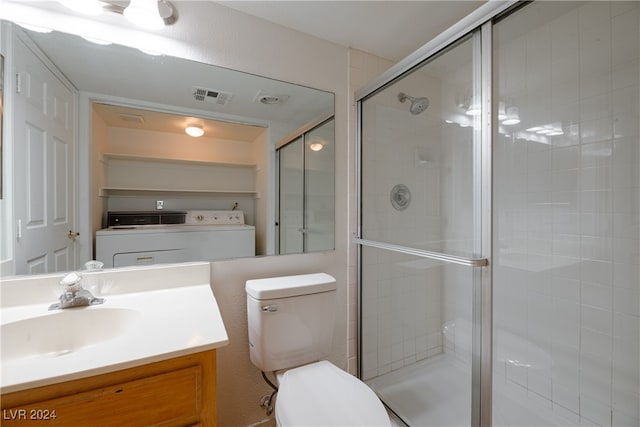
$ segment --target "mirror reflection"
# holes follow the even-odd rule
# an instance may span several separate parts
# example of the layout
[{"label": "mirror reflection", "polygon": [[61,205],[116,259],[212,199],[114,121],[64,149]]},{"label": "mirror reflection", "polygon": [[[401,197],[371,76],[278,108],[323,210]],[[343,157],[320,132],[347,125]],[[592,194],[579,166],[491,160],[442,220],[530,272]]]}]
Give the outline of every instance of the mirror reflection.
[{"label": "mirror reflection", "polygon": [[[20,242],[15,246],[16,274],[41,273],[81,268],[83,263],[95,257],[109,266],[171,262],[312,251],[333,250],[334,240],[334,183],[333,130],[334,95],[324,91],[187,60],[144,52],[123,46],[97,44],[73,35],[56,32],[41,34],[2,21],[5,32],[11,32],[12,65],[17,76],[11,125],[14,143],[14,209]],[[306,146],[325,147],[317,152],[306,148],[298,176],[302,187],[294,209],[278,199],[288,191],[281,191],[276,149],[299,139]],[[109,218],[124,212],[129,215],[110,225]],[[288,229],[288,243],[281,243],[281,229]]]}]

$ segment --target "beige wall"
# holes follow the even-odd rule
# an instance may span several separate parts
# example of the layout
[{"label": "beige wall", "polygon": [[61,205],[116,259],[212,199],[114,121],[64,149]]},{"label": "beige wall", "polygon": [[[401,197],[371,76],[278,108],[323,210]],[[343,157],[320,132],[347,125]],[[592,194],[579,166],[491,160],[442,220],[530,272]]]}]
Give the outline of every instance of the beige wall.
[{"label": "beige wall", "polygon": [[206,135],[199,138],[194,138],[184,134],[119,127],[108,127],[108,143],[105,151],[111,153],[163,158],[246,164],[253,164],[253,141],[228,140],[211,137]]},{"label": "beige wall", "polygon": [[91,122],[92,120],[91,133],[92,144],[91,157],[92,183],[92,206],[91,211],[93,228],[92,233],[101,228],[103,219],[102,216],[105,204],[104,200],[100,195],[100,188],[105,186],[107,180],[105,167],[101,159],[101,154],[107,150],[108,140],[108,128],[103,119],[92,111]]},{"label": "beige wall", "polygon": [[[369,82],[393,65],[391,61],[354,49],[349,50],[349,139],[349,155],[352,160],[349,165],[348,177],[349,187],[353,192],[355,198],[356,178],[355,162],[356,150],[356,124],[355,91]],[[356,375],[357,367],[357,285],[356,245],[349,245],[348,282],[348,298],[347,303],[349,316],[348,321],[348,371]],[[357,229],[357,208],[353,197],[349,202],[349,239],[354,236]]]}]

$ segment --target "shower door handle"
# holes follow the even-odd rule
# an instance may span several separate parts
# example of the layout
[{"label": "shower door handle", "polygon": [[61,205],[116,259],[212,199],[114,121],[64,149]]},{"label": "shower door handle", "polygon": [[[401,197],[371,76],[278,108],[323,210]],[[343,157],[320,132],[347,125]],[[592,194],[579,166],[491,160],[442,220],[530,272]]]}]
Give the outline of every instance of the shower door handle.
[{"label": "shower door handle", "polygon": [[388,250],[412,255],[424,258],[432,259],[456,264],[474,267],[482,267],[487,266],[489,262],[487,258],[468,258],[442,253],[407,247],[391,244],[356,238],[353,239],[354,243],[365,246]]}]

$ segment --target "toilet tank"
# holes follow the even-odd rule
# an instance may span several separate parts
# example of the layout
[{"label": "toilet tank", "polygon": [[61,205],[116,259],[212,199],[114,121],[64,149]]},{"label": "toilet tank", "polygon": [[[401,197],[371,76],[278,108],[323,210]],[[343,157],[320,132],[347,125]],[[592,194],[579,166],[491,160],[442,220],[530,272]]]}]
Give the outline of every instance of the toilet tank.
[{"label": "toilet tank", "polygon": [[250,280],[246,281],[248,329],[251,362],[261,370],[267,372],[299,366],[326,358],[331,353],[334,326],[336,298],[336,280],[331,276],[324,273],[309,274]]}]

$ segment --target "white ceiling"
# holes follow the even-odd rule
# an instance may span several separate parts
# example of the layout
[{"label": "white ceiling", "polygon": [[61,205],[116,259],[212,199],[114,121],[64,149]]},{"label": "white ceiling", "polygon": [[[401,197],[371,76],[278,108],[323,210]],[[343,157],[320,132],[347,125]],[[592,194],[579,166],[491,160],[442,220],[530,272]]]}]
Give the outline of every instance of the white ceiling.
[{"label": "white ceiling", "polygon": [[408,1],[392,0],[380,1],[241,1],[217,1],[222,5],[325,40],[374,54],[380,57],[395,61],[402,59],[477,8],[484,4],[485,0],[465,1],[461,0],[437,1],[428,0]]},{"label": "white ceiling", "polygon": [[[227,71],[189,62],[190,70],[177,72],[171,67],[172,75],[189,75],[193,78],[175,82],[170,86],[157,86],[163,89],[150,89],[151,80],[170,81],[157,65],[161,61],[164,69],[168,67],[169,58],[159,60],[147,55],[136,55],[135,51],[119,48],[122,52],[114,51],[115,47],[103,47],[87,43],[76,37],[62,34],[44,35],[33,33],[33,39],[80,89],[98,93],[106,93],[160,103],[164,99],[172,99],[181,106],[194,111],[195,117],[206,117],[195,113],[200,107],[193,103],[191,86],[196,84],[217,89],[216,83],[235,93],[233,102],[217,112],[240,121],[248,117],[279,121],[289,120],[296,123],[307,121],[309,116],[318,116],[317,109],[326,109],[315,99],[320,93],[305,94],[301,91],[321,92],[265,79],[254,84],[246,80],[258,78],[237,72],[231,81],[219,74]],[[485,0],[461,1],[396,1],[315,1],[311,0],[293,1],[266,1],[218,1],[222,5],[331,42],[361,50],[394,61],[400,60],[483,4]],[[254,100],[258,90],[267,90],[271,93],[289,95],[289,101],[280,106],[267,108]],[[143,83],[126,73],[122,67],[114,68],[113,63],[119,63],[113,55],[126,56],[127,70],[148,76]],[[166,126],[173,122],[173,131],[179,131],[187,117],[162,116]],[[112,126],[125,126],[121,120],[116,120],[116,113],[111,112]],[[155,122],[149,112],[144,112],[147,123]],[[227,128],[218,124],[217,131],[227,135]],[[214,125],[202,119],[201,123],[213,131]],[[149,65],[155,68],[153,73],[141,72]],[[47,7],[60,6],[53,2],[42,2]],[[128,84],[132,81],[139,82],[134,88]],[[334,100],[330,95],[327,101],[331,106]],[[188,61],[177,61],[175,68]],[[178,8],[180,0],[173,0]],[[113,81],[114,76],[119,76],[118,82]],[[313,101],[305,101],[309,95]],[[88,70],[78,65],[85,64]],[[206,108],[210,110],[215,107],[210,105]]]},{"label": "white ceiling", "polygon": [[[188,120],[199,118],[204,125],[208,135],[226,139],[232,139],[227,131],[229,127],[220,123],[216,125],[204,119],[277,127],[280,133],[272,136],[281,138],[313,120],[334,113],[334,94],[324,91],[201,63],[167,56],[154,56],[143,53],[136,49],[115,45],[103,46],[91,43],[77,36],[58,32],[46,33],[29,32],[28,36],[79,90],[99,94],[107,94],[125,105],[131,102],[140,107],[160,109],[167,112],[179,112],[187,116],[165,115],[163,119],[178,132]],[[194,92],[197,87],[231,94],[229,103],[220,104],[211,99],[204,102],[195,99]],[[278,96],[282,101],[274,105],[260,103],[260,94]],[[122,127],[128,125],[120,120],[107,120],[110,125]],[[146,128],[155,122],[147,112]],[[251,136],[257,129],[247,128]]]},{"label": "white ceiling", "polygon": [[264,132],[265,128],[215,120],[177,115],[155,111],[139,109],[121,106],[93,103],[94,112],[102,118],[107,126],[132,129],[149,130],[157,132],[184,134],[186,125],[196,124],[202,127],[207,137],[226,140],[253,141]]}]

